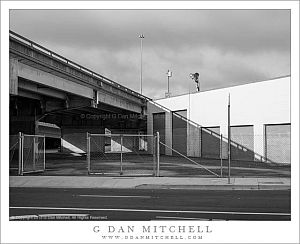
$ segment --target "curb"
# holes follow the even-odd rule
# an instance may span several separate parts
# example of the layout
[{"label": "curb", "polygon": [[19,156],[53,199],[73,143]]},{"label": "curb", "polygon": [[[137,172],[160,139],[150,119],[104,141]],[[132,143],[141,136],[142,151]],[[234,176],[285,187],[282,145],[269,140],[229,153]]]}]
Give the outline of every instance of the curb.
[{"label": "curb", "polygon": [[135,187],[135,189],[156,189],[177,190],[214,190],[216,191],[221,190],[219,191],[226,190],[290,190],[291,188],[290,186],[280,185],[163,185],[147,184],[143,184]]},{"label": "curb", "polygon": [[258,185],[258,189],[261,190],[291,190],[291,186],[289,185]]},{"label": "curb", "polygon": [[180,179],[154,180],[150,179],[125,179],[123,180],[111,178],[102,178],[102,179],[82,177],[77,178],[73,177],[41,177],[43,178],[35,177],[20,177],[16,176],[14,177],[10,177],[9,185],[10,187],[43,188],[79,188],[102,189],[174,189],[181,190],[216,190],[214,191],[223,190],[291,190],[291,186],[290,181],[279,179],[264,179],[263,181],[255,179],[245,181],[240,179],[239,180],[235,179],[230,185],[227,181],[211,179],[213,180],[195,181],[189,179],[189,181]]}]

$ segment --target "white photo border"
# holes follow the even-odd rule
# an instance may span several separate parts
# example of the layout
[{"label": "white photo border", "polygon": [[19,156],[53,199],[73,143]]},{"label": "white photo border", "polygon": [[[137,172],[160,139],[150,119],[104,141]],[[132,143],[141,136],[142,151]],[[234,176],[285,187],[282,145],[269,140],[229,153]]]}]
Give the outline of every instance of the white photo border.
[{"label": "white photo border", "polygon": [[[141,226],[167,225],[194,225],[209,226],[213,233],[204,234],[202,240],[140,240],[128,239],[110,241],[116,243],[183,243],[200,243],[295,243],[299,243],[299,1],[293,1],[176,1],[69,1],[1,1],[1,8],[1,133],[1,243],[42,243],[46,242],[57,243],[101,243],[109,241],[101,239],[101,234],[105,234],[109,225],[118,226],[134,225],[137,229],[135,235],[141,234]],[[21,222],[9,221],[9,173],[7,144],[9,136],[9,121],[8,117],[9,111],[9,71],[9,9],[291,9],[291,95],[292,159],[291,180],[292,184],[291,201],[292,221],[217,221],[213,222],[205,221],[198,222],[192,221],[178,221],[174,222],[166,221],[153,222],[145,221],[140,222],[120,221],[107,222],[89,221],[76,222],[70,221],[43,221],[35,222],[27,221]],[[95,226],[104,231],[100,234],[94,231]]]}]

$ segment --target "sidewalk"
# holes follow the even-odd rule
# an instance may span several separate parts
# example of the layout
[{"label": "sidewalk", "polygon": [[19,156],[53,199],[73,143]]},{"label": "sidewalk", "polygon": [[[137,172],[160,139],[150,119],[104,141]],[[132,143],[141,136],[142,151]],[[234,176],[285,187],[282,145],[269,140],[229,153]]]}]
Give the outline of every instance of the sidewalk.
[{"label": "sidewalk", "polygon": [[30,187],[53,188],[84,188],[127,189],[174,189],[207,190],[291,190],[291,182],[290,178],[231,178],[230,185],[227,178],[189,178],[167,177],[102,177],[80,176],[10,176],[9,181],[10,187]]}]

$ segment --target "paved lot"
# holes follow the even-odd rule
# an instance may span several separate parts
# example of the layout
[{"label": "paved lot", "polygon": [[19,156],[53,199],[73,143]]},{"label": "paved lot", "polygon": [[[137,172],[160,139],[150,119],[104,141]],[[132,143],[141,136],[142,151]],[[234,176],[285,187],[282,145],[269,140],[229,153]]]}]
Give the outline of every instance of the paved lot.
[{"label": "paved lot", "polygon": [[[221,176],[221,163],[219,159],[206,159],[192,158],[197,164],[193,163],[182,157],[162,156],[160,158],[160,176],[169,177],[209,177],[214,176],[209,170]],[[71,175],[87,175],[87,164],[86,155],[74,154],[76,155],[68,154],[50,153],[52,154],[46,154],[46,170],[42,175]],[[291,173],[290,166],[274,165],[257,162],[231,161],[231,176],[236,177],[290,177]],[[153,175],[153,156],[141,155],[127,155],[123,157],[122,170],[122,174],[125,176],[136,176]],[[120,175],[121,167],[119,157],[111,155],[104,157],[93,157],[91,161],[91,168],[93,172],[105,175],[112,175],[116,176]],[[223,159],[222,175],[226,177],[228,174],[228,161]],[[10,175],[17,175],[17,170],[11,170]]]}]

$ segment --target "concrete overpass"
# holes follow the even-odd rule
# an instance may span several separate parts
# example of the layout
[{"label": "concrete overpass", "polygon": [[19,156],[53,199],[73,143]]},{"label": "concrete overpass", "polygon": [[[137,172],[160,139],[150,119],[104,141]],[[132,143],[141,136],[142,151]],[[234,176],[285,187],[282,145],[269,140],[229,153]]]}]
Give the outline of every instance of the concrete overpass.
[{"label": "concrete overpass", "polygon": [[[14,32],[10,31],[10,82],[10,134],[15,134],[19,131],[30,134],[35,134],[44,133],[47,135],[55,137],[67,137],[65,135],[84,134],[88,131],[92,133],[104,133],[105,128],[124,132],[131,131],[146,130],[146,119],[140,116],[145,114],[148,98],[138,93],[86,68],[28,39]],[[138,116],[128,116],[130,114]]]}]

